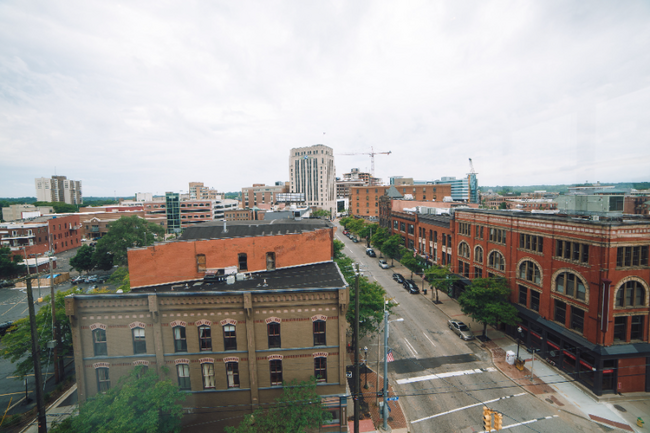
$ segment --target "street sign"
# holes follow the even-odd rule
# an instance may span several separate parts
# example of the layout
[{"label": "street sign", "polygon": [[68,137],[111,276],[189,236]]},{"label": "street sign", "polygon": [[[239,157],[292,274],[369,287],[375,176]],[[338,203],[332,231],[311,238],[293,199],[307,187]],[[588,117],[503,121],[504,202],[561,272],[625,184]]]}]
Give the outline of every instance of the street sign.
[{"label": "street sign", "polygon": [[352,378],[352,372],[350,371],[351,372],[346,372],[346,377],[348,378]]},{"label": "street sign", "polygon": [[389,397],[385,400],[390,401],[396,401],[400,398],[396,396],[397,397]]}]

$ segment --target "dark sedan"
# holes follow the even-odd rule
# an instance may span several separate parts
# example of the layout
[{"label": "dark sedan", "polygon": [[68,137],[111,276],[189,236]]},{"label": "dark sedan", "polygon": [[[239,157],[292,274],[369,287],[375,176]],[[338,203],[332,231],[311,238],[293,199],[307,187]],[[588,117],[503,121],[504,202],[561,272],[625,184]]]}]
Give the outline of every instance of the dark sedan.
[{"label": "dark sedan", "polygon": [[394,273],[392,276],[392,278],[396,281],[401,284],[404,283],[405,279],[404,278],[401,274],[397,273]]},{"label": "dark sedan", "polygon": [[420,292],[417,286],[413,280],[405,280],[403,283],[404,288],[409,291],[410,294],[417,294]]}]

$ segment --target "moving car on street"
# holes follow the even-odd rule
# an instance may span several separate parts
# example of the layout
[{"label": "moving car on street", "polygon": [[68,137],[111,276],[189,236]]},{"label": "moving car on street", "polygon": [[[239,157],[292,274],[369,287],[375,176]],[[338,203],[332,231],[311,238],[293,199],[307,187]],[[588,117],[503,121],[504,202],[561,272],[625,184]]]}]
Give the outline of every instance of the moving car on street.
[{"label": "moving car on street", "polygon": [[462,339],[465,340],[471,340],[475,338],[475,337],[470,328],[465,324],[463,322],[450,319],[448,322],[448,327]]}]

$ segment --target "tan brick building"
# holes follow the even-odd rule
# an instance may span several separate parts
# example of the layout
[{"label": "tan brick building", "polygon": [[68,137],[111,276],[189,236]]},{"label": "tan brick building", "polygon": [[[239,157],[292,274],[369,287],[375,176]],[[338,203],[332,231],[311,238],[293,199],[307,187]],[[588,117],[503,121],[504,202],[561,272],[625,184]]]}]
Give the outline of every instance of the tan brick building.
[{"label": "tan brick building", "polygon": [[[79,400],[84,401],[101,390],[113,386],[136,365],[146,365],[159,371],[166,366],[171,377],[188,395],[184,405],[187,409],[183,421],[186,431],[219,431],[223,426],[236,424],[259,404],[268,403],[281,394],[284,382],[318,377],[318,389],[335,421],[320,431],[339,431],[346,420],[345,350],[347,324],[345,318],[349,302],[348,286],[332,259],[334,227],[325,220],[277,221],[253,223],[235,222],[226,225],[209,224],[187,228],[180,241],[129,251],[132,293],[117,295],[75,295],[66,299],[66,312],[71,319]],[[223,408],[215,411],[194,411],[198,407]]]}]

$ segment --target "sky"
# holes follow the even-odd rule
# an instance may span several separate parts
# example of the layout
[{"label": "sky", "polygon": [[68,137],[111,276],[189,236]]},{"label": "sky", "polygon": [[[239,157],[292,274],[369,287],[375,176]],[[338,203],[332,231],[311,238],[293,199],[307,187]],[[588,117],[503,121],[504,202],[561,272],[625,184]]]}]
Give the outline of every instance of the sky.
[{"label": "sky", "polygon": [[0,197],[35,196],[34,178],[58,175],[83,182],[83,196],[128,196],[138,192],[186,192],[190,181],[199,181],[220,191],[238,191],[253,184],[289,180],[289,149],[321,143],[334,148],[337,177],[355,168],[370,172],[370,151],[393,153],[375,156],[375,175],[385,181],[396,175],[424,180],[466,176],[471,157],[481,186],[650,181],[650,3],[646,1],[523,0],[300,1],[52,1],[0,0]]}]

